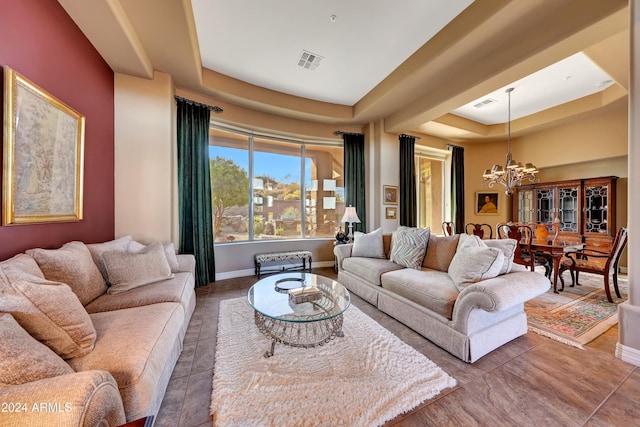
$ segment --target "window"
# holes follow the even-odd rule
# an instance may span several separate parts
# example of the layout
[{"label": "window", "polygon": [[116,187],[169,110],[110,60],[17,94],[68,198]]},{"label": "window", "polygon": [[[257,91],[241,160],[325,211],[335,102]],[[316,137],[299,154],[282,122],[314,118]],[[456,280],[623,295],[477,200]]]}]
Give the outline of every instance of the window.
[{"label": "window", "polygon": [[417,188],[418,226],[422,228],[430,227],[434,232],[439,234],[441,231],[442,222],[450,219],[446,213],[450,204],[449,180],[445,171],[449,168],[450,154],[445,151],[421,147],[420,149],[416,148],[416,153],[415,157],[417,176]]},{"label": "window", "polygon": [[210,145],[212,201],[215,241],[219,243],[238,241],[324,237],[333,237],[339,220],[344,213],[343,154],[342,145],[313,142],[246,133],[242,131],[214,126],[210,132]]}]

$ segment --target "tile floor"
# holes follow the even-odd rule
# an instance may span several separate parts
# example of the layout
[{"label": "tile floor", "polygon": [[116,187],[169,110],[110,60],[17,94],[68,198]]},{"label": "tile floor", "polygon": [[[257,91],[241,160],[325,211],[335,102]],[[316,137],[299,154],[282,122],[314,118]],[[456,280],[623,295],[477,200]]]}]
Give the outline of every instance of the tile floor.
[{"label": "tile floor", "polygon": [[[612,328],[582,350],[565,345],[533,333],[528,333],[485,356],[473,364],[464,363],[354,295],[351,302],[375,320],[433,361],[458,381],[458,386],[447,390],[408,414],[402,415],[386,425],[391,426],[627,426],[640,425],[640,369],[616,358],[614,354],[617,337],[617,327]],[[184,349],[171,379],[154,426],[188,427],[211,426],[212,420],[209,412],[215,352],[219,300],[244,296],[256,279],[252,276],[218,281],[211,285],[197,289],[197,305],[186,335]],[[312,272],[330,277],[336,276],[332,268],[318,268]]]}]

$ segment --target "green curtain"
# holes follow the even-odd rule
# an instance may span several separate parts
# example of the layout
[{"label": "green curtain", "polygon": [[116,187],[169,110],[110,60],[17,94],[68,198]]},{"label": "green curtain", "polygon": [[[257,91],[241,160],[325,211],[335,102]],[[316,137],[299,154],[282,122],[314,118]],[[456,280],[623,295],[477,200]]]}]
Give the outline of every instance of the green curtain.
[{"label": "green curtain", "polygon": [[464,147],[452,146],[452,152],[451,183],[451,198],[452,220],[455,226],[455,232],[458,234],[464,233],[465,218],[464,181]]},{"label": "green curtain", "polygon": [[196,286],[204,286],[215,281],[215,267],[213,237],[211,191],[209,151],[209,132],[210,108],[206,106],[177,97],[177,134],[179,229],[179,253],[194,254],[196,261]]},{"label": "green curtain", "polygon": [[404,134],[399,135],[399,168],[400,172],[399,181],[399,225],[404,226],[413,227],[417,227],[417,193],[416,184],[415,151],[415,137]]},{"label": "green curtain", "polygon": [[356,212],[361,222],[358,224],[354,224],[354,231],[366,232],[366,224],[365,173],[364,150],[364,134],[343,133],[344,149],[344,166],[345,206],[352,206],[356,208]]}]

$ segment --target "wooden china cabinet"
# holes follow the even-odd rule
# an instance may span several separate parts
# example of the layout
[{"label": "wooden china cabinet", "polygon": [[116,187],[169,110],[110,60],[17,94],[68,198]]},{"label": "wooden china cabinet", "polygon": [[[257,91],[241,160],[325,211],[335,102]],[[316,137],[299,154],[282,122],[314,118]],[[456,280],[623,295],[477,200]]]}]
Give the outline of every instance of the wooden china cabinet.
[{"label": "wooden china cabinet", "polygon": [[616,216],[616,183],[618,176],[605,177],[540,183],[519,186],[514,193],[513,216],[516,221],[523,223],[549,223],[558,222],[560,229],[559,235],[560,239],[586,243],[590,247],[604,249],[609,249],[617,230],[615,222]]}]

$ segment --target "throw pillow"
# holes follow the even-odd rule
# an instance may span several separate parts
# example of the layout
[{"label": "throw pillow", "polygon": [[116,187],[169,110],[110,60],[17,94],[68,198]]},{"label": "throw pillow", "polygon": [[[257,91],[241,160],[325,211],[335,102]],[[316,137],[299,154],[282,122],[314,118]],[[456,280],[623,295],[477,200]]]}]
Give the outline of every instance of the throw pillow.
[{"label": "throw pillow", "polygon": [[12,385],[17,385],[66,374],[75,372],[65,361],[43,344],[39,342],[20,326],[10,314],[0,313],[0,351],[0,387]]},{"label": "throw pillow", "polygon": [[18,271],[30,274],[44,279],[45,278],[41,270],[35,260],[30,256],[26,254],[22,253],[23,254],[18,254],[11,258],[7,260],[0,262],[0,268],[10,267],[15,267]]},{"label": "throw pillow", "polygon": [[103,254],[103,259],[107,272],[109,281],[111,285],[107,292],[113,294],[124,292],[142,286],[171,278],[173,274],[165,256],[163,245],[159,241],[146,247],[138,252],[131,253],[113,252],[107,252]]},{"label": "throw pillow", "polygon": [[106,270],[101,256],[106,252],[120,251],[121,252],[127,252],[130,244],[132,240],[132,236],[125,236],[114,240],[100,243],[88,244],[86,245],[90,252],[94,262],[97,266],[105,281],[108,281]]},{"label": "throw pillow", "polygon": [[392,235],[392,245],[390,259],[392,262],[405,267],[420,270],[426,252],[430,234],[430,228],[420,228],[400,226]]},{"label": "throw pillow", "polygon": [[379,258],[386,258],[385,255],[383,243],[383,232],[382,228],[379,228],[367,234],[362,234],[355,239],[352,250],[352,256],[356,257]]},{"label": "throw pillow", "polygon": [[452,259],[455,254],[458,244],[460,236],[459,234],[448,236],[438,236],[434,234],[430,234],[428,245],[423,265],[424,267],[444,272],[447,272]]},{"label": "throw pillow", "polygon": [[495,248],[466,246],[458,249],[451,262],[449,268],[448,273],[460,291],[467,286],[480,281],[491,278],[496,277],[499,273],[504,263],[504,255],[501,250]]},{"label": "throw pillow", "polygon": [[84,306],[106,292],[107,288],[105,281],[93,259],[89,250],[83,242],[72,241],[55,250],[37,249],[30,249],[25,252],[35,259],[46,279],[67,284],[73,291]]},{"label": "throw pillow", "polygon": [[[178,261],[174,244],[171,242],[169,243],[162,243],[163,247],[167,261],[171,269],[171,272],[175,273],[180,272],[179,262]],[[128,251],[132,253],[136,253],[146,248],[147,246],[139,242],[132,240],[128,247]]]},{"label": "throw pillow", "polygon": [[505,274],[511,271],[513,264],[514,256],[515,252],[518,242],[514,239],[491,239],[482,242],[489,247],[493,247],[499,249],[503,252],[504,256],[504,263],[501,269],[499,274]]},{"label": "throw pillow", "polygon": [[31,336],[40,341],[64,359],[69,359],[86,355],[93,350],[96,337],[96,332],[90,317],[71,288],[65,284],[48,280],[22,272],[13,267],[5,267],[0,275],[0,312],[11,313],[15,319]]},{"label": "throw pillow", "polygon": [[501,267],[499,274],[504,274],[509,272],[512,269],[515,250],[517,245],[517,241],[512,239],[495,239],[484,240],[477,236],[464,234],[460,238],[460,242],[458,246],[458,250],[465,247],[491,247],[496,248],[502,251],[504,255],[503,265]]}]

